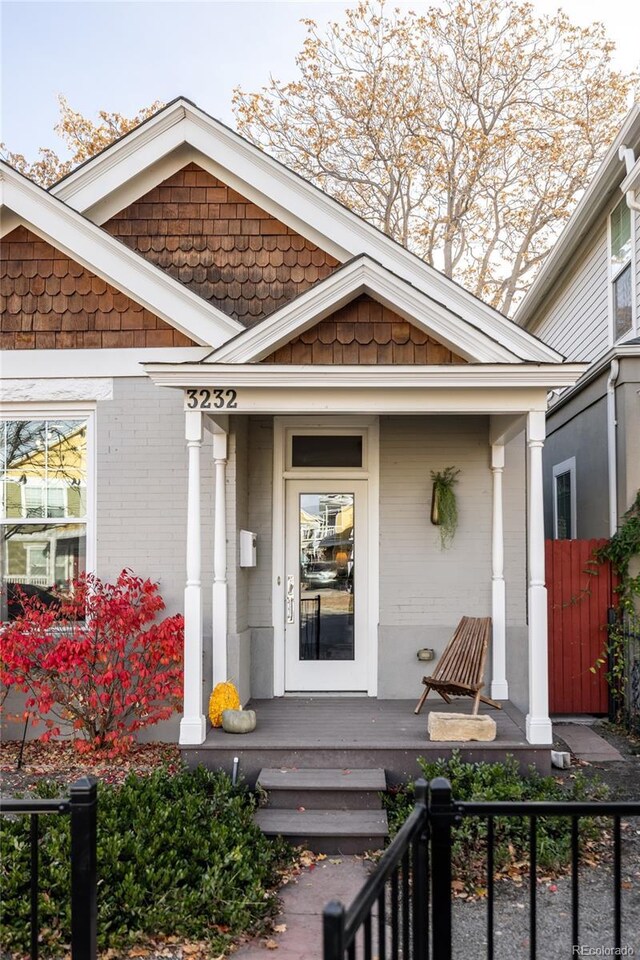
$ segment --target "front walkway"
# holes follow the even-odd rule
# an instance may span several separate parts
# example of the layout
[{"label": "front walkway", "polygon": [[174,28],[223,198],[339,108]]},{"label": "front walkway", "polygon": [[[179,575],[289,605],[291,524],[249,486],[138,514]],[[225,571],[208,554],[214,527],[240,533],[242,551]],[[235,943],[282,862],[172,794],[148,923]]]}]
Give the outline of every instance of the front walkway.
[{"label": "front walkway", "polygon": [[275,922],[275,931],[269,936],[242,946],[233,956],[239,960],[265,960],[268,949],[277,949],[277,960],[319,960],[322,956],[322,913],[325,906],[330,900],[336,899],[349,905],[364,884],[373,865],[369,860],[353,856],[342,856],[319,861],[304,869],[299,877],[281,890],[282,908]]}]

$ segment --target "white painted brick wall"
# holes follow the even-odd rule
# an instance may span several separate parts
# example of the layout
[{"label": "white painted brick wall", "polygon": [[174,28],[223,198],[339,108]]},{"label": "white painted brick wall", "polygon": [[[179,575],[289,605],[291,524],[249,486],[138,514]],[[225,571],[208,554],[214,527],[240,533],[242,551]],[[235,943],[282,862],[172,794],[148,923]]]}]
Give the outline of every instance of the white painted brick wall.
[{"label": "white painted brick wall", "polygon": [[[454,624],[464,615],[487,616],[491,611],[491,476],[489,466],[488,422],[486,417],[382,417],[380,423],[380,623],[385,625]],[[438,528],[430,523],[432,481],[430,470],[441,470],[448,466],[460,468],[461,472],[456,489],[459,514],[459,526],[451,549],[441,550]]]},{"label": "white painted brick wall", "polygon": [[[123,567],[130,567],[136,574],[158,580],[169,613],[182,612],[185,577],[185,545],[187,490],[187,450],[184,435],[184,415],[181,391],[157,388],[146,378],[119,378],[114,380],[114,399],[98,403],[97,419],[97,574],[104,578],[116,577]],[[205,433],[201,463],[203,540],[203,585],[210,584],[212,576],[213,516],[211,438]],[[210,589],[203,590],[206,626],[210,631],[211,613]]]}]

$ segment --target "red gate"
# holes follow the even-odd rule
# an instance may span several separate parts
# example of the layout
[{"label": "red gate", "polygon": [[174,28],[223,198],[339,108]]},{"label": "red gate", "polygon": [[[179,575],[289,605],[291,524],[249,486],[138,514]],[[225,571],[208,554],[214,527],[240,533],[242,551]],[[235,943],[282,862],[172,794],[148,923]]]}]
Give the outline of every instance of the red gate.
[{"label": "red gate", "polygon": [[608,708],[608,692],[605,677],[606,665],[592,674],[591,669],[602,654],[607,640],[606,629],[608,608],[613,605],[615,580],[609,563],[596,564],[593,560],[594,551],[608,541],[604,539],[586,540],[546,540],[546,580],[548,595],[549,681],[550,712],[558,714],[604,714]]}]

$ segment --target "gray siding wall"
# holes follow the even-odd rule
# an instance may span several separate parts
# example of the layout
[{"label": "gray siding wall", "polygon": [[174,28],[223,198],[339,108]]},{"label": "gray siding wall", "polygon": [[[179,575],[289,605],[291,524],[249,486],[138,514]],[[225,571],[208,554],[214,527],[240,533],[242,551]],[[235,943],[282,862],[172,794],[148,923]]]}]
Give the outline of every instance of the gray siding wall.
[{"label": "gray siding wall", "polygon": [[547,418],[547,436],[543,453],[545,532],[546,538],[553,538],[553,500],[554,496],[553,469],[555,465],[572,457],[576,458],[577,538],[584,539],[609,536],[606,381],[606,372],[556,411],[552,410]]},{"label": "gray siding wall", "polygon": [[571,360],[590,361],[605,352],[609,345],[608,288],[608,257],[606,221],[602,221],[590,243],[585,243],[585,256],[570,270],[564,283],[551,292],[535,324],[531,329],[537,336]]}]

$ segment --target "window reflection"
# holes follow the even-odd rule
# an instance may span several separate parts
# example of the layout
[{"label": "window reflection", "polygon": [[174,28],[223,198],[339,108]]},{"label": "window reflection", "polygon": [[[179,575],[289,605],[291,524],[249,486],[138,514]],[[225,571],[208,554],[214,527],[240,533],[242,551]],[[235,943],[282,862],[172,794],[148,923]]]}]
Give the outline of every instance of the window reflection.
[{"label": "window reflection", "polygon": [[333,494],[300,494],[300,660],[354,660],[354,495],[350,493]]},{"label": "window reflection", "polygon": [[86,516],[87,446],[86,421],[9,421],[3,424],[1,451],[3,498],[3,515],[10,519],[65,518],[80,518]]}]

